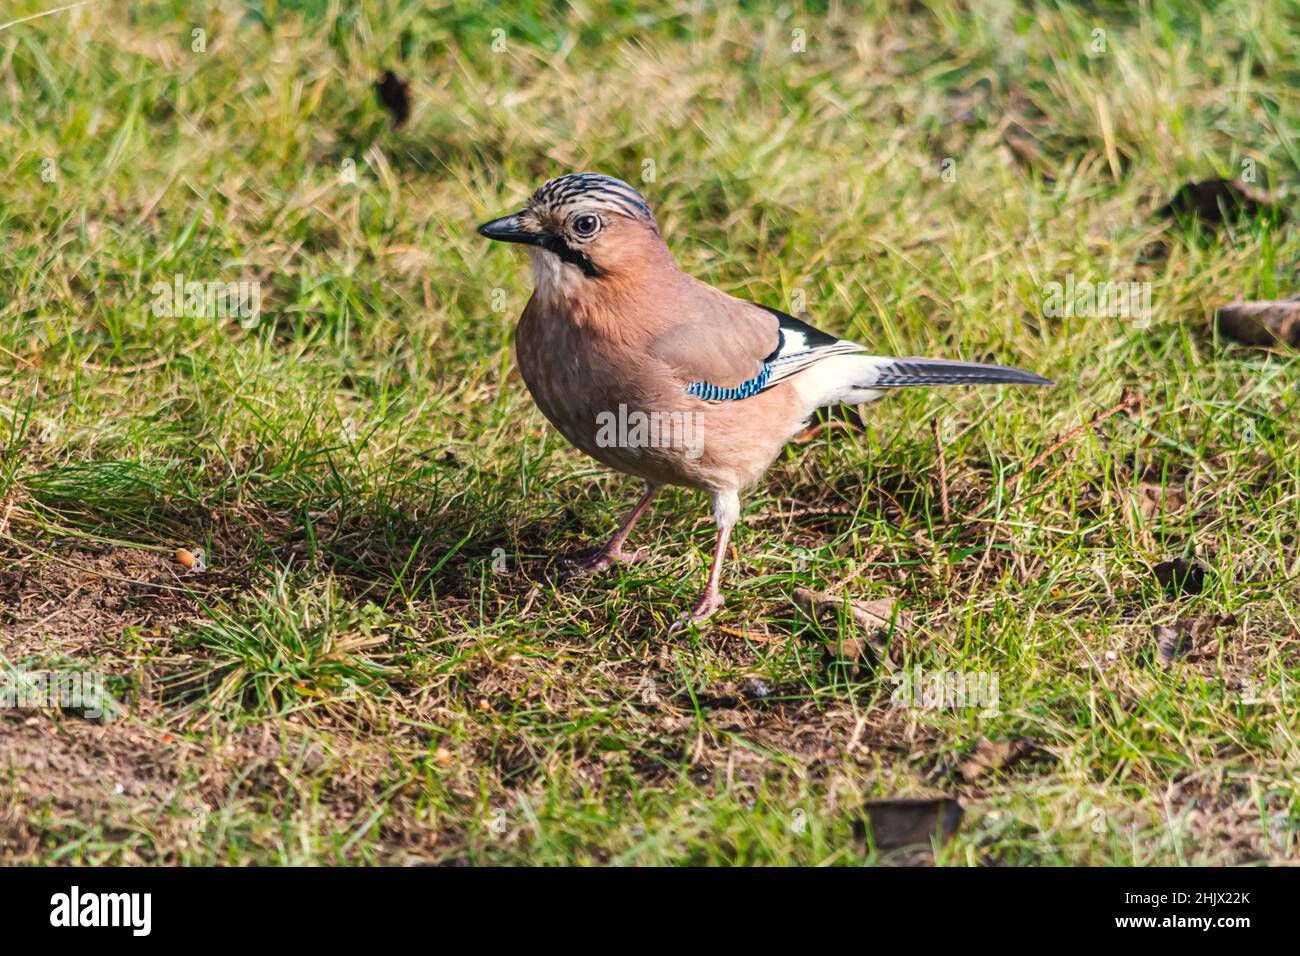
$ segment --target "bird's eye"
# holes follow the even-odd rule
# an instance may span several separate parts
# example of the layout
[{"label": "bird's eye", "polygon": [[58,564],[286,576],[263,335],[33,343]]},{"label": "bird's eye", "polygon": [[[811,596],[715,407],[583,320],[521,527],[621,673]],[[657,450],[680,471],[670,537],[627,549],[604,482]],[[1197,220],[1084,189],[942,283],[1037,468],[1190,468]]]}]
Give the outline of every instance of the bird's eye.
[{"label": "bird's eye", "polygon": [[600,221],[597,216],[590,214],[584,214],[575,218],[572,224],[573,231],[578,237],[587,238],[594,236],[600,227]]}]

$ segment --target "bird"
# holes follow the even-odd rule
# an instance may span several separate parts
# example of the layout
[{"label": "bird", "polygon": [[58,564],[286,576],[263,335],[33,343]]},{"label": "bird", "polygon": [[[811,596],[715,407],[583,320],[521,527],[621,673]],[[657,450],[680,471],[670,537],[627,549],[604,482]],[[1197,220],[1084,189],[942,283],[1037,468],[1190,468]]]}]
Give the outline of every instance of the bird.
[{"label": "bird", "polygon": [[538,409],[571,444],[605,466],[645,482],[644,492],[609,540],[593,552],[570,559],[569,575],[584,576],[648,557],[648,549],[628,550],[627,539],[658,493],[670,484],[710,495],[717,538],[705,585],[691,609],[671,623],[670,632],[702,624],[724,605],[721,581],[726,550],[740,513],[740,494],[755,486],[791,438],[806,428],[820,408],[869,403],[898,388],[966,384],[1053,385],[1043,376],[1012,367],[936,358],[876,356],[861,344],[831,335],[781,310],[734,297],[679,269],[647,200],[630,184],[602,173],[578,171],[543,183],[518,211],[479,225],[480,236],[526,247],[535,287],[515,327],[518,369]]}]

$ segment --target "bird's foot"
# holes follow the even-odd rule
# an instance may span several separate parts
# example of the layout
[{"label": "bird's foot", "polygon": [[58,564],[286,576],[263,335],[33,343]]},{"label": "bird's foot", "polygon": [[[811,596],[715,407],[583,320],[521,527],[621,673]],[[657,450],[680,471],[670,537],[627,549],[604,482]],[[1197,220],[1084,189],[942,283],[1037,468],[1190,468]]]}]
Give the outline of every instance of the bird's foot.
[{"label": "bird's foot", "polygon": [[616,564],[631,564],[639,562],[650,556],[650,549],[642,548],[628,553],[617,547],[599,549],[592,552],[583,552],[575,555],[562,557],[562,579],[567,580],[587,577],[605,570]]},{"label": "bird's foot", "polygon": [[691,626],[697,626],[708,620],[715,612],[723,607],[725,603],[720,592],[714,589],[704,591],[695,603],[689,613],[681,615],[669,628],[668,633],[672,635],[680,632]]}]

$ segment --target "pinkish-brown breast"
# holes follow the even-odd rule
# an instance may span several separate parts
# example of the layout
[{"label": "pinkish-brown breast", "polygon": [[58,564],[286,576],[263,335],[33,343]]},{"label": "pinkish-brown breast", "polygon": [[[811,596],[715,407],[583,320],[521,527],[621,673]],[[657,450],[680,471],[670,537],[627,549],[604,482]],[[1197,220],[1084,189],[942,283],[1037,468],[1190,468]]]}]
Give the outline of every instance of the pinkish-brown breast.
[{"label": "pinkish-brown breast", "polygon": [[572,444],[606,466],[651,481],[709,490],[739,490],[758,480],[800,424],[802,405],[788,382],[745,400],[709,403],[688,395],[673,370],[646,352],[634,335],[615,336],[568,309],[551,308],[534,295],[518,324],[517,351],[522,376],[540,410]]}]

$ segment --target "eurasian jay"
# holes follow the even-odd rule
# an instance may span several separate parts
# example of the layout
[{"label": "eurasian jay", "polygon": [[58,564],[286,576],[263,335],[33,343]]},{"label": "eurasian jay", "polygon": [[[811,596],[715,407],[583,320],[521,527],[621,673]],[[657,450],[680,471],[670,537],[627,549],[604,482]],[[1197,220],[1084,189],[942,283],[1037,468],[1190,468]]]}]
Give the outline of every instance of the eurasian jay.
[{"label": "eurasian jay", "polygon": [[727,544],[740,510],[739,493],[756,483],[786,445],[823,406],[866,403],[895,388],[925,385],[1001,383],[1051,385],[1045,377],[1010,367],[936,359],[873,357],[860,345],[825,333],[779,310],[737,299],[680,271],[665,243],[650,207],[635,188],[610,176],[577,172],[542,184],[522,210],[479,226],[481,236],[526,245],[536,287],[516,327],[518,362],[525,382],[541,412],[572,444],[604,465],[646,481],[645,492],[608,542],[573,570],[588,574],[646,557],[646,550],[624,551],[628,537],[660,488],[669,483],[710,493],[718,534],[706,586],[690,612],[673,626],[702,622],[722,606],[719,581]]}]

